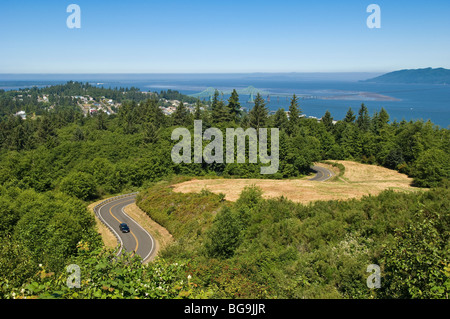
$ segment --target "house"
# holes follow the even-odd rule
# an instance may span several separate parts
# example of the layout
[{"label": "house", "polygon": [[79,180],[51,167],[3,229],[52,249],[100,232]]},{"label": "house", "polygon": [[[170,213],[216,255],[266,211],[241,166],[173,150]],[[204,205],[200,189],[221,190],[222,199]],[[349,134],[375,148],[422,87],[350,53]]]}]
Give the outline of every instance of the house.
[{"label": "house", "polygon": [[24,121],[26,118],[26,112],[24,111],[20,111],[16,113],[15,116],[20,116]]}]

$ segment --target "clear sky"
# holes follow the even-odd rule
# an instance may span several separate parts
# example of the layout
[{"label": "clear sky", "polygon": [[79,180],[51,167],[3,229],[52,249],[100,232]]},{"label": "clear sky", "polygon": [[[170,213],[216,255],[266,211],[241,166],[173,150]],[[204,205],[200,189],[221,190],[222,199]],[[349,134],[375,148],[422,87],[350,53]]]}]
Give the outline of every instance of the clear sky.
[{"label": "clear sky", "polygon": [[[306,1],[296,0],[259,1],[253,0],[124,0],[120,1],[80,0],[0,0],[0,73],[139,73],[290,72],[385,72],[406,68],[437,67],[450,68],[450,1],[446,0],[394,0],[347,1],[325,0]],[[381,7],[381,29],[369,29],[366,24],[367,16],[366,8],[373,2]],[[73,3],[81,7],[81,29],[69,29],[66,24],[67,16],[66,7]]]}]

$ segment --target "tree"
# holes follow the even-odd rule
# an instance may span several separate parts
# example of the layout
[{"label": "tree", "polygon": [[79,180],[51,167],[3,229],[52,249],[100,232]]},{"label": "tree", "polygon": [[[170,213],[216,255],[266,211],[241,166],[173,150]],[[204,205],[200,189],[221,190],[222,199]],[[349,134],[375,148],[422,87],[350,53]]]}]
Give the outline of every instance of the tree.
[{"label": "tree", "polygon": [[376,112],[372,120],[372,129],[375,134],[380,134],[381,130],[383,130],[387,125],[389,121],[389,115],[384,108],[381,108],[380,112],[378,113]]},{"label": "tree", "polygon": [[72,140],[77,142],[82,141],[85,139],[84,133],[83,132],[80,128],[80,127],[77,126],[77,127],[74,132],[72,138]]},{"label": "tree", "polygon": [[238,122],[240,118],[242,110],[241,111],[241,106],[239,100],[239,96],[236,90],[234,88],[228,102],[228,108],[231,114],[231,117],[233,121]]},{"label": "tree", "polygon": [[236,248],[240,245],[240,223],[234,212],[228,207],[224,207],[217,215],[207,235],[206,250],[210,257],[227,258],[232,257]]},{"label": "tree", "polygon": [[370,129],[370,125],[371,121],[370,116],[369,116],[367,107],[363,103],[358,113],[358,117],[356,121],[356,123],[359,129],[363,131],[367,131]]},{"label": "tree", "polygon": [[435,187],[439,185],[445,178],[450,179],[450,155],[440,149],[432,148],[420,154],[413,167],[414,182],[419,186],[424,187]]},{"label": "tree", "polygon": [[202,119],[202,112],[201,110],[202,104],[200,100],[201,99],[197,99],[195,106],[194,116],[194,120],[198,120]]},{"label": "tree", "polygon": [[277,110],[273,117],[273,126],[280,129],[281,130],[285,130],[288,128],[289,122],[288,118],[284,109],[281,108]]},{"label": "tree", "polygon": [[333,118],[331,117],[331,113],[327,110],[325,114],[322,118],[322,123],[325,127],[328,132],[332,131],[333,127]]},{"label": "tree", "polygon": [[189,114],[190,116],[188,109],[185,107],[183,102],[181,101],[179,105],[177,106],[175,111],[172,115],[173,120],[173,124],[179,126],[185,126],[188,124],[189,120]]},{"label": "tree", "polygon": [[353,123],[355,121],[356,117],[354,114],[352,109],[350,108],[349,108],[343,121],[347,123]]},{"label": "tree", "polygon": [[216,105],[212,111],[212,118],[214,123],[219,123],[231,121],[233,116],[228,106],[225,105],[223,101],[219,100],[220,101],[217,101]]},{"label": "tree", "polygon": [[403,158],[403,153],[400,147],[396,146],[390,151],[384,160],[384,161],[383,165],[391,169],[397,169],[401,164],[405,163],[404,156]]},{"label": "tree", "polygon": [[82,172],[72,172],[66,177],[62,180],[60,185],[61,191],[69,195],[73,196],[82,200],[87,200],[95,198],[97,195],[96,185],[94,181],[94,177],[90,174]]},{"label": "tree", "polygon": [[159,128],[165,125],[167,121],[166,117],[161,109],[158,104],[158,100],[156,98],[152,97],[152,98],[147,100],[145,103],[143,102],[145,109],[143,120],[145,122],[150,122],[157,128]]},{"label": "tree", "polygon": [[107,116],[101,109],[96,116],[97,120],[97,129],[100,130],[106,130],[106,120]]},{"label": "tree", "polygon": [[38,123],[37,135],[38,141],[39,142],[43,144],[56,142],[57,136],[55,129],[49,118],[49,116],[43,116],[43,117]]},{"label": "tree", "polygon": [[135,120],[135,110],[137,106],[136,102],[134,101],[130,101],[132,102],[127,102],[122,105],[119,109],[118,115],[119,119],[119,124],[123,129],[125,134],[131,134],[135,132],[136,131]]},{"label": "tree", "polygon": [[254,106],[250,112],[249,113],[249,126],[255,128],[258,132],[259,128],[261,128],[265,127],[267,122],[268,116],[268,109],[267,109],[264,101],[261,95],[258,93],[254,102]]},{"label": "tree", "polygon": [[155,126],[152,122],[148,122],[150,123],[144,123],[143,128],[143,142],[146,144],[151,144],[156,143],[159,139],[159,135],[160,129]]},{"label": "tree", "polygon": [[220,95],[218,90],[216,89],[212,98],[211,105],[211,110],[214,114],[214,112],[218,105],[219,99],[219,95]]},{"label": "tree", "polygon": [[9,141],[10,149],[19,151],[23,149],[24,149],[26,140],[25,132],[24,128],[22,124],[20,124],[13,129],[12,132],[9,137]]},{"label": "tree", "polygon": [[298,101],[298,97],[294,94],[291,100],[289,108],[289,119],[288,134],[291,135],[294,133],[296,128],[298,127],[300,120],[301,111],[299,107]]}]

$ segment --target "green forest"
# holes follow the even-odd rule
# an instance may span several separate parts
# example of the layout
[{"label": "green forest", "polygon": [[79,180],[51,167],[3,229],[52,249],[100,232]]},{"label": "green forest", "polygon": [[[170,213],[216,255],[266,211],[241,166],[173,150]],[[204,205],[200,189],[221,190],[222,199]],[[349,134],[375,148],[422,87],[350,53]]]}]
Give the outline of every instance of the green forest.
[{"label": "green forest", "polygon": [[[349,109],[344,119],[334,122],[332,114],[326,112],[320,121],[303,117],[299,100],[294,94],[288,107],[270,115],[266,102],[259,94],[249,112],[243,112],[235,90],[226,101],[216,92],[211,102],[205,103],[171,90],[147,95],[137,89],[101,88],[77,82],[69,82],[65,85],[0,92],[0,233],[2,244],[0,250],[0,298],[351,298],[447,298],[450,290],[450,182],[450,130],[422,121],[392,121],[383,107],[372,115],[364,104],[357,110]],[[428,189],[423,192],[403,194],[390,191],[358,200],[318,202],[308,205],[296,204],[284,198],[268,200],[262,198],[260,188],[246,188],[236,203],[226,202],[223,196],[204,191],[199,194],[172,193],[170,185],[193,177],[288,178],[296,178],[309,174],[313,163],[325,160],[352,160],[397,170],[413,178],[416,187]],[[185,127],[192,131],[194,120],[203,120],[203,128],[280,128],[280,168],[274,175],[260,175],[260,164],[174,164],[171,159],[171,133],[177,127]],[[176,242],[166,248],[155,261],[142,265],[139,259],[126,254],[117,259],[111,251],[105,248],[95,226],[94,216],[86,207],[93,201],[138,190],[137,204],[154,220],[169,230]],[[111,115],[102,112],[84,115],[73,97],[78,95],[112,99],[122,105]],[[382,285],[380,289],[369,289],[366,284],[367,268],[371,264],[381,265]],[[71,264],[80,265],[82,277],[80,288],[68,288],[66,267]],[[181,102],[172,114],[166,115],[161,108],[161,99],[177,99]],[[22,110],[34,115],[24,119],[13,114]],[[192,113],[184,104],[195,103]],[[48,95],[48,102],[38,100],[44,94]]]}]

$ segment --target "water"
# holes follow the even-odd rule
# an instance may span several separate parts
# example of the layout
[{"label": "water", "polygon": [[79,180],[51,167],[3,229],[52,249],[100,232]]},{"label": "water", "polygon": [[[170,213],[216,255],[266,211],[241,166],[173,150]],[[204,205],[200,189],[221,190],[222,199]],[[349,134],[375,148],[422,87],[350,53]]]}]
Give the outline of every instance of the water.
[{"label": "water", "polygon": [[[293,93],[301,96],[314,96],[315,99],[299,99],[300,107],[307,116],[322,117],[328,109],[336,121],[343,118],[350,106],[356,114],[363,102],[367,106],[371,115],[383,107],[389,113],[391,120],[430,120],[435,124],[446,128],[450,127],[450,85],[402,84],[383,84],[359,82],[359,80],[370,78],[379,74],[348,73],[336,74],[305,74],[293,73],[291,74],[139,74],[59,75],[0,75],[0,89],[10,90],[34,86],[43,87],[49,85],[65,83],[70,80],[86,82],[103,87],[136,87],[144,91],[177,90],[185,94],[193,94],[201,92],[209,87],[213,87],[225,92],[234,89],[244,89],[250,86],[269,92],[269,96],[263,96],[266,100],[268,108],[273,112],[281,107],[287,110]],[[253,104],[247,103],[249,96],[241,95],[241,105],[249,110]],[[372,94],[361,96],[359,92],[368,92]],[[222,98],[227,99],[226,93]]]}]

